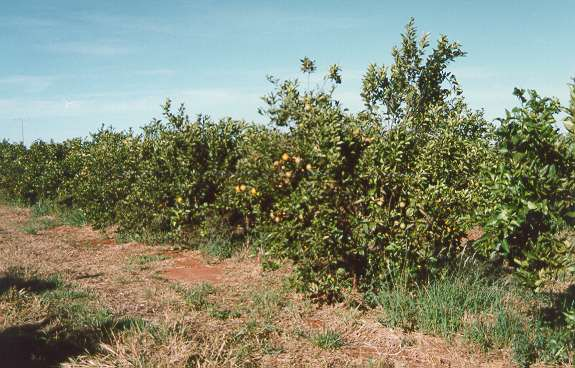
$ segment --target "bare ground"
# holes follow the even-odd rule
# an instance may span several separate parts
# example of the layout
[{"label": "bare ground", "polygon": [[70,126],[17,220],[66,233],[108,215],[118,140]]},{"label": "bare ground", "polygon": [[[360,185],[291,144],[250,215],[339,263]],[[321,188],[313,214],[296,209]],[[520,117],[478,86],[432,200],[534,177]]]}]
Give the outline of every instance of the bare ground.
[{"label": "bare ground", "polygon": [[[70,359],[66,366],[75,367],[186,367],[253,366],[278,367],[513,367],[507,351],[498,351],[485,354],[455,338],[450,341],[417,333],[409,333],[384,327],[377,321],[378,310],[365,311],[342,305],[318,307],[285,286],[286,269],[264,272],[256,258],[244,253],[222,262],[211,264],[197,251],[176,251],[166,246],[148,246],[134,243],[116,244],[112,235],[95,231],[87,227],[77,228],[62,226],[30,235],[20,230],[31,214],[25,209],[0,206],[0,273],[12,267],[30,268],[45,274],[59,274],[68,282],[95,295],[99,304],[119,316],[139,317],[155,325],[164,326],[167,333],[160,338],[144,331],[119,334],[109,343],[102,344],[98,352]],[[194,285],[205,282],[214,286],[207,308],[191,308],[181,290],[193,290]],[[327,330],[339,331],[345,342],[342,348],[332,350],[322,349],[313,344],[313,336]],[[214,312],[232,312],[232,318]]]}]

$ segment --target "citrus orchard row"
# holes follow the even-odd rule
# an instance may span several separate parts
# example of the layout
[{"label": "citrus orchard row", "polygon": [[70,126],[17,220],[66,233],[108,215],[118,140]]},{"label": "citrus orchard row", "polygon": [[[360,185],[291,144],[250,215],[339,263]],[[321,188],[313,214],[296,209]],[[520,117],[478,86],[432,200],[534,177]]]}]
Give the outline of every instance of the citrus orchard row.
[{"label": "citrus orchard row", "polygon": [[[418,38],[412,21],[408,24],[400,45],[392,50],[393,63],[389,66],[370,65],[364,77],[361,93],[366,109],[352,114],[332,96],[341,79],[339,65],[331,66],[322,87],[303,89],[296,80],[270,79],[275,89],[263,98],[270,124],[263,126],[230,119],[215,122],[202,115],[192,121],[182,107],[174,112],[169,101],[164,105],[164,121],[154,120],[139,133],[103,128],[86,139],[72,139],[59,143],[35,142],[29,147],[4,141],[0,146],[0,186],[7,197],[31,203],[43,200],[57,201],[60,205],[82,209],[95,227],[118,225],[121,232],[185,243],[215,230],[257,245],[266,259],[290,259],[294,264],[296,285],[313,296],[330,299],[338,298],[345,289],[358,288],[365,292],[400,278],[412,283],[445,274],[459,264],[478,260],[513,270],[535,288],[558,273],[573,270],[573,242],[561,235],[572,226],[575,213],[575,143],[569,131],[575,114],[575,91],[572,87],[570,107],[562,107],[556,99],[544,98],[531,91],[515,90],[521,105],[506,114],[497,128],[467,106],[457,80],[446,67],[464,54],[459,45],[442,36],[430,52],[428,35]],[[485,234],[477,241],[465,238],[468,231],[481,225]],[[315,62],[305,57],[301,69],[306,75],[316,71]],[[565,131],[557,128],[559,113],[566,112]]]}]

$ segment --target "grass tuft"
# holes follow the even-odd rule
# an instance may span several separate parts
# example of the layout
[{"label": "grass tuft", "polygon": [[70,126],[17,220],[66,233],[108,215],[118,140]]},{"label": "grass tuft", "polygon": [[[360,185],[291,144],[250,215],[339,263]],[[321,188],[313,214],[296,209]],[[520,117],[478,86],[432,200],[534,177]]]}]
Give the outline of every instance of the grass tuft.
[{"label": "grass tuft", "polygon": [[527,366],[536,361],[552,363],[567,363],[570,358],[568,350],[575,348],[575,331],[569,327],[564,317],[558,312],[556,316],[548,310],[557,311],[566,310],[565,303],[575,300],[565,296],[551,298],[543,294],[537,294],[512,283],[492,282],[476,272],[467,272],[436,280],[415,290],[399,287],[384,289],[378,295],[376,299],[383,312],[378,321],[389,327],[397,327],[410,331],[415,330],[450,338],[458,333],[484,351],[509,347],[513,350],[514,361],[521,366]]},{"label": "grass tuft", "polygon": [[0,322],[0,355],[5,366],[22,367],[56,366],[80,354],[95,352],[116,333],[131,326],[118,319],[108,310],[97,306],[96,300],[87,293],[77,290],[63,282],[59,276],[41,276],[29,270],[20,268],[8,270],[0,280],[0,308],[4,317]]},{"label": "grass tuft", "polygon": [[189,289],[179,286],[174,286],[175,289],[184,296],[186,303],[192,307],[196,311],[206,310],[212,306],[212,304],[208,298],[210,295],[214,294],[216,289],[209,283],[203,283],[193,287]]},{"label": "grass tuft", "polygon": [[84,226],[87,222],[86,216],[83,210],[66,208],[67,207],[58,206],[54,201],[40,200],[31,207],[31,216],[24,226],[22,226],[22,231],[28,234],[35,235],[39,232],[63,225],[78,227]]},{"label": "grass tuft", "polygon": [[345,341],[339,332],[332,330],[326,330],[311,337],[311,340],[314,345],[322,349],[329,350],[335,350],[340,348],[345,345]]},{"label": "grass tuft", "polygon": [[130,259],[130,263],[133,264],[137,265],[142,266],[146,265],[150,263],[162,261],[167,259],[170,257],[163,255],[138,255],[131,258]]}]

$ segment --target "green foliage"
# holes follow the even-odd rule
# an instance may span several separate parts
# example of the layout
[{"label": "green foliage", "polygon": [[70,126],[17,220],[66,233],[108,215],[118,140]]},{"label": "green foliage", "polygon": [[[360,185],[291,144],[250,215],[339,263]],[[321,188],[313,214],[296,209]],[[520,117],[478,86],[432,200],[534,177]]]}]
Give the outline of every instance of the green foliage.
[{"label": "green foliage", "polygon": [[224,189],[228,179],[233,174],[238,157],[236,148],[245,128],[244,123],[226,119],[216,123],[201,115],[196,121],[190,121],[182,106],[175,114],[171,112],[171,104],[168,100],[163,108],[167,122],[154,121],[144,128],[144,134],[139,143],[140,152],[136,166],[138,180],[134,181],[130,191],[121,201],[122,215],[118,221],[122,229],[139,232],[147,231],[167,233],[173,239],[184,237],[205,219],[219,195]]},{"label": "green foliage", "polygon": [[513,351],[514,360],[521,366],[528,366],[534,362],[564,363],[572,359],[571,352],[575,338],[573,326],[562,312],[569,309],[568,305],[575,305],[570,292],[552,295],[538,294],[513,283],[498,281],[489,281],[480,270],[464,270],[448,277],[432,281],[416,289],[406,287],[402,284],[383,289],[372,301],[381,307],[382,313],[380,320],[382,324],[407,330],[416,330],[449,338],[459,334],[485,351],[510,347]]},{"label": "green foliage", "polygon": [[74,142],[74,147],[66,161],[68,166],[74,169],[75,174],[70,179],[65,181],[65,187],[60,196],[63,202],[83,209],[87,215],[89,221],[98,227],[102,227],[117,223],[119,215],[123,210],[119,202],[126,197],[137,174],[134,169],[138,160],[138,147],[137,140],[130,131],[126,132],[117,132],[110,128],[101,128],[97,133],[93,134],[89,142]]},{"label": "green foliage", "polygon": [[22,200],[20,186],[21,188],[21,179],[23,175],[25,155],[27,151],[26,147],[22,144],[12,144],[4,139],[0,144],[0,166],[2,169],[0,172],[0,187],[4,197],[8,200],[16,201],[17,200]]},{"label": "green foliage", "polygon": [[575,143],[560,133],[554,125],[557,121],[556,116],[561,110],[558,100],[539,97],[535,91],[526,92],[516,89],[515,94],[522,101],[522,106],[509,111],[497,130],[497,147],[500,159],[498,165],[487,165],[484,181],[492,198],[486,212],[488,219],[485,224],[486,235],[476,246],[485,256],[502,257],[510,262],[527,283],[535,287],[559,272],[574,266],[573,245],[568,239],[558,237],[559,233],[573,223],[575,216]]},{"label": "green foliage", "polygon": [[328,350],[335,350],[340,348],[345,345],[345,341],[339,332],[332,330],[328,330],[317,334],[313,336],[311,340],[312,340],[313,344],[323,349]]},{"label": "green foliage", "polygon": [[394,124],[409,118],[417,118],[428,113],[430,109],[443,104],[449,99],[461,94],[457,81],[453,75],[446,70],[447,65],[457,58],[465,55],[460,46],[457,42],[450,42],[447,37],[443,35],[439,37],[436,48],[429,55],[425,55],[430,44],[429,34],[425,34],[418,39],[413,17],[406,26],[401,45],[392,49],[393,65],[388,67],[371,64],[368,68],[363,80],[363,87],[361,95],[369,112],[380,115],[382,119]]},{"label": "green foliage", "polygon": [[[260,222],[267,221],[270,240],[269,251],[274,255],[291,259],[295,263],[297,280],[302,289],[319,296],[337,296],[344,289],[359,285],[365,288],[376,286],[404,272],[413,279],[425,277],[444,268],[465,252],[457,244],[469,225],[465,214],[477,207],[484,197],[480,183],[480,172],[475,168],[479,162],[490,159],[489,126],[480,114],[471,112],[460,97],[455,78],[445,70],[450,61],[463,54],[457,45],[441,37],[436,48],[423,63],[429,44],[426,36],[418,42],[414,25],[409,23],[401,47],[393,51],[395,62],[389,69],[370,67],[364,79],[363,95],[368,110],[357,115],[349,114],[332,96],[337,80],[329,77],[335,70],[331,68],[327,80],[332,80],[333,85],[313,90],[301,90],[297,80],[280,82],[274,79],[275,91],[264,98],[268,105],[266,112],[276,126],[289,128],[283,155],[276,151],[273,163],[268,163],[267,174],[259,174],[268,184],[262,195],[273,205],[262,208]],[[301,69],[307,73],[315,71],[304,58]],[[443,88],[446,82],[452,83],[452,89]]]},{"label": "green foliage", "polygon": [[193,309],[198,311],[206,309],[213,304],[209,302],[208,297],[215,292],[215,288],[211,284],[207,283],[203,283],[193,287],[189,289],[179,289],[184,295],[187,304],[191,306]]}]

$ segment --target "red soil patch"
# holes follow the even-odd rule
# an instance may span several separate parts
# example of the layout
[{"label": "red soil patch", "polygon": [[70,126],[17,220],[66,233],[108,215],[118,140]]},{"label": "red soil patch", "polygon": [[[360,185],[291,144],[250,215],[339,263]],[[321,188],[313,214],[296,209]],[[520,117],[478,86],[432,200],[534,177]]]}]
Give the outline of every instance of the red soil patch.
[{"label": "red soil patch", "polygon": [[90,245],[95,246],[109,246],[116,245],[116,243],[114,239],[95,239],[90,241]]},{"label": "red soil patch", "polygon": [[325,326],[324,322],[318,319],[308,319],[304,321],[305,323],[305,324],[314,329],[321,329],[325,327]]},{"label": "red soil patch", "polygon": [[46,233],[57,234],[75,234],[82,230],[81,228],[74,227],[66,225],[62,225],[45,230]]},{"label": "red soil patch", "polygon": [[180,258],[175,260],[174,267],[168,269],[162,272],[164,278],[170,280],[193,284],[205,282],[214,283],[219,283],[223,281],[224,277],[224,271],[222,265],[205,265],[199,257],[194,255]]},{"label": "red soil patch", "polygon": [[364,359],[376,357],[381,355],[379,351],[374,347],[361,346],[359,347],[351,347],[345,348],[345,350],[350,356],[355,358]]}]

